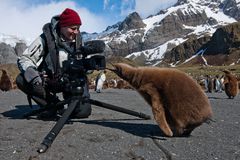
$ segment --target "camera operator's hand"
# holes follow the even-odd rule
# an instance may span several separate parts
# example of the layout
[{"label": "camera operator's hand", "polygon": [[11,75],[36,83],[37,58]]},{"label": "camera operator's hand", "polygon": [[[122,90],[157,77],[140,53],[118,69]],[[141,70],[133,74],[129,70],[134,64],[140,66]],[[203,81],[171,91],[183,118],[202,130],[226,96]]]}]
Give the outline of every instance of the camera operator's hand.
[{"label": "camera operator's hand", "polygon": [[32,67],[28,67],[26,71],[24,73],[24,77],[27,82],[31,85],[33,90],[31,91],[33,95],[43,98],[46,98],[46,93],[42,83],[42,80],[40,76],[38,71],[34,68]]},{"label": "camera operator's hand", "polygon": [[36,82],[34,81],[32,82],[33,92],[34,95],[40,97],[40,98],[44,98],[45,100],[46,96],[46,92],[42,84],[41,82],[40,84],[40,82],[36,80]]}]

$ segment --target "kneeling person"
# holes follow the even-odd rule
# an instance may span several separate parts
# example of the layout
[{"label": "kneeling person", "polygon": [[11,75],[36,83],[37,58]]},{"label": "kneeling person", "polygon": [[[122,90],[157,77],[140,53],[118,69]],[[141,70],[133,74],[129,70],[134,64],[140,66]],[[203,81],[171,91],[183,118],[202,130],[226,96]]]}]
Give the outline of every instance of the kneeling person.
[{"label": "kneeling person", "polygon": [[[76,51],[81,45],[80,27],[82,23],[80,18],[77,12],[71,9],[67,8],[59,15],[53,17],[50,23],[45,24],[43,27],[43,32],[24,52],[22,56],[18,58],[17,62],[19,69],[22,72],[17,76],[16,81],[18,88],[29,96],[35,96],[45,101],[47,105],[52,104],[56,104],[60,100],[55,96],[57,92],[58,93],[63,93],[64,99],[72,95],[67,91],[64,90],[65,86],[62,85],[61,81],[62,73],[61,73],[63,64],[62,62],[71,58],[77,58]],[[84,118],[88,117],[91,113],[91,105],[87,103],[83,104],[79,104],[79,107],[74,110],[72,117],[79,118]],[[87,82],[83,86],[84,90],[83,94],[83,98],[88,99],[90,98]],[[54,116],[57,112],[54,106],[53,109],[48,110],[49,116]],[[85,77],[87,81],[87,77]]]}]

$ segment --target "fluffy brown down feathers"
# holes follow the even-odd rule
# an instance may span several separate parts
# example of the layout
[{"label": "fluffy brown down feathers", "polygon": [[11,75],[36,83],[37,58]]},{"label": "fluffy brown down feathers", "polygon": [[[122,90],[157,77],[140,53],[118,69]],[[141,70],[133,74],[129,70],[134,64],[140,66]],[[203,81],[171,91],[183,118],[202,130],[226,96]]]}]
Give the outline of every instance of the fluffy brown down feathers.
[{"label": "fluffy brown down feathers", "polygon": [[237,97],[237,95],[239,91],[238,81],[236,76],[232,74],[231,73],[230,71],[226,70],[222,71],[225,73],[224,80],[223,84],[224,84],[225,91],[226,95],[230,98],[228,99],[233,99],[236,95]]},{"label": "fluffy brown down feathers", "polygon": [[123,79],[127,81],[139,92],[152,108],[152,111],[155,119],[161,129],[165,135],[170,136],[186,136],[190,135],[193,129],[194,129],[210,118],[212,115],[212,110],[208,98],[198,84],[191,78],[186,74],[182,72],[175,69],[168,69],[153,67],[140,67],[136,68],[122,63],[118,63],[113,65],[115,69],[110,69]]},{"label": "fluffy brown down feathers", "polygon": [[0,89],[3,91],[8,91],[12,89],[13,88],[13,84],[9,75],[8,75],[6,70],[2,70],[2,75],[0,81]]}]

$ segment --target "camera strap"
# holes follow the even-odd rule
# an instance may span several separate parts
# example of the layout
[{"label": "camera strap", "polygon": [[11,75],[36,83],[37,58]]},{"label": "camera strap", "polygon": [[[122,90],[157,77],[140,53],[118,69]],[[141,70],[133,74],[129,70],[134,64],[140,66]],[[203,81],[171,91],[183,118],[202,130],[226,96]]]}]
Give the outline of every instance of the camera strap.
[{"label": "camera strap", "polygon": [[78,33],[76,36],[75,41],[76,39],[75,48],[75,52],[80,51],[82,46],[83,46],[83,43],[81,33]]},{"label": "camera strap", "polygon": [[55,42],[56,36],[53,35],[52,28],[50,23],[48,23],[44,25],[43,29],[43,33],[45,37],[44,39],[45,39],[48,50],[48,52],[46,53],[50,54],[51,61],[53,65],[53,74],[54,78],[55,76],[60,74],[59,56],[59,55],[57,46]]}]

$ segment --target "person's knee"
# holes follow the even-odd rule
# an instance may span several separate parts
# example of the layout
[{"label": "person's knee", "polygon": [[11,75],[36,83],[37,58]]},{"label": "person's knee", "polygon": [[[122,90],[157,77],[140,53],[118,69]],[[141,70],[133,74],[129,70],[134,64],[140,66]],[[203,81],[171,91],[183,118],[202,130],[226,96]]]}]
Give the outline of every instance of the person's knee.
[{"label": "person's knee", "polygon": [[87,118],[91,115],[92,107],[91,109],[91,104],[89,103],[84,103],[84,104],[82,103],[78,105],[80,106],[76,108],[73,114],[73,118]]},{"label": "person's knee", "polygon": [[85,104],[81,104],[80,107],[80,111],[78,113],[81,117],[86,118],[91,115],[92,107],[91,109],[91,104],[89,103],[83,103]]}]

